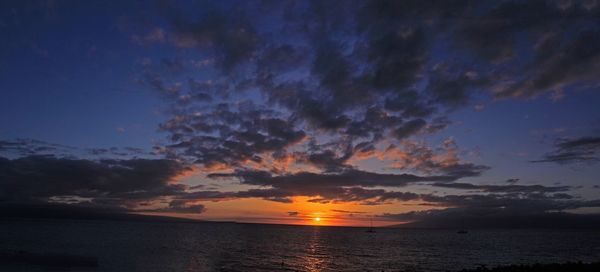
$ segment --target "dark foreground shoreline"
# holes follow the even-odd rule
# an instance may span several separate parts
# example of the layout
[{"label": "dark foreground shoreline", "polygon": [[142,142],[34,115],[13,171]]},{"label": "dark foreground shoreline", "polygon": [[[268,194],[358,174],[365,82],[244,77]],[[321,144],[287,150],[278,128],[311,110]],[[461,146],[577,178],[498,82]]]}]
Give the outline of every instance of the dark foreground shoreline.
[{"label": "dark foreground shoreline", "polygon": [[600,262],[589,263],[573,262],[566,263],[543,264],[521,265],[511,265],[501,266],[490,268],[485,267],[485,266],[474,269],[467,269],[459,270],[459,272],[488,272],[486,271],[495,272],[593,272],[600,271]]}]

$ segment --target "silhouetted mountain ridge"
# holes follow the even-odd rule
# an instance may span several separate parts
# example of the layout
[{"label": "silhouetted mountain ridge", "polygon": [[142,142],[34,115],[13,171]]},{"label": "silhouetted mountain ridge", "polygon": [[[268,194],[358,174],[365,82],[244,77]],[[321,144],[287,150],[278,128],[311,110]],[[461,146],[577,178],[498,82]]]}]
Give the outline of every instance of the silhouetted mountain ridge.
[{"label": "silhouetted mountain ridge", "polygon": [[528,228],[551,229],[600,229],[600,214],[576,214],[560,212],[552,213],[529,215],[512,215],[473,217],[431,217],[410,223],[394,225],[389,227],[408,228],[443,228],[466,229],[480,229],[503,228]]},{"label": "silhouetted mountain ridge", "polygon": [[128,221],[154,221],[177,222],[203,222],[199,220],[175,217],[135,214],[125,209],[109,208],[103,208],[79,206],[60,204],[5,204],[0,206],[0,220],[21,219],[69,219],[92,220],[105,220]]}]

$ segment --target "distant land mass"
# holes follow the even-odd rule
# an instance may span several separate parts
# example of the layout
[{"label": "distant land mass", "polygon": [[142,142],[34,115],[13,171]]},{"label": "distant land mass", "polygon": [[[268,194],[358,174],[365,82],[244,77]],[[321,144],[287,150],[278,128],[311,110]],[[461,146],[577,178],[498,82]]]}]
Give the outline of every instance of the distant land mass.
[{"label": "distant land mass", "polygon": [[422,220],[409,223],[393,225],[387,227],[402,228],[444,228],[467,229],[516,228],[562,229],[600,229],[600,215],[596,214],[578,214],[559,212],[551,213],[531,215],[512,215],[483,217],[431,217]]},{"label": "distant land mass", "polygon": [[164,216],[146,215],[130,213],[124,210],[114,209],[107,209],[67,205],[59,204],[26,204],[22,205],[0,205],[0,220],[23,219],[69,219],[92,220],[138,221],[143,221],[147,222],[151,221],[170,222],[206,222],[199,220],[184,218]]}]

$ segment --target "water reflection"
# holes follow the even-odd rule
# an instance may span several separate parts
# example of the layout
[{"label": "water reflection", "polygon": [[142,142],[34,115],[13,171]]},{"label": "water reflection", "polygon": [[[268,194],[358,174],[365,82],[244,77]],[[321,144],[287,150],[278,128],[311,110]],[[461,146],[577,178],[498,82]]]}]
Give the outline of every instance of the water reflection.
[{"label": "water reflection", "polygon": [[320,227],[313,227],[313,229],[307,244],[306,249],[307,254],[302,258],[303,266],[306,271],[313,272],[317,272],[322,271],[327,268],[326,260],[328,256],[325,251],[326,249],[324,244],[323,246],[323,229]]},{"label": "water reflection", "polygon": [[[43,221],[3,222],[0,234],[0,251],[19,249],[30,252],[39,252],[42,247],[47,252],[69,253],[97,257],[99,264],[97,271],[212,271],[234,272],[257,271],[269,272],[276,271],[409,271],[446,271],[452,268],[473,268],[481,264],[492,266],[519,263],[542,263],[575,261],[590,262],[600,260],[600,234],[596,231],[581,231],[483,230],[470,232],[468,237],[456,234],[455,230],[378,229],[376,234],[368,234],[359,228],[303,227],[268,225],[210,223],[194,224],[180,223],[102,222]],[[4,269],[0,264],[0,271],[22,271],[27,269]]]}]

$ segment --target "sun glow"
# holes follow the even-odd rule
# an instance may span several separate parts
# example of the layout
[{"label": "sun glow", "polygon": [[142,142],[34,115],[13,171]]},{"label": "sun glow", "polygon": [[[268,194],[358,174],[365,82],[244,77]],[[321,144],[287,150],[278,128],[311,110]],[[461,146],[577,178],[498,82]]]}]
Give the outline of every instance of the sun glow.
[{"label": "sun glow", "polygon": [[328,225],[327,223],[323,221],[323,216],[319,214],[315,215],[313,215],[311,225],[319,226],[324,225]]},{"label": "sun glow", "polygon": [[[256,198],[238,199],[232,199],[228,201],[210,202],[202,202],[206,207],[206,211],[200,214],[176,214],[170,213],[169,216],[174,216],[215,221],[232,221],[250,223],[263,223],[320,226],[356,226],[369,227],[373,218],[373,227],[404,223],[399,221],[389,221],[381,220],[373,215],[396,212],[407,212],[427,209],[431,206],[426,206],[417,201],[400,202],[387,205],[361,205],[357,203],[319,203],[309,202],[310,197],[293,197],[293,204],[268,201]],[[319,221],[315,220],[318,216]]]}]

